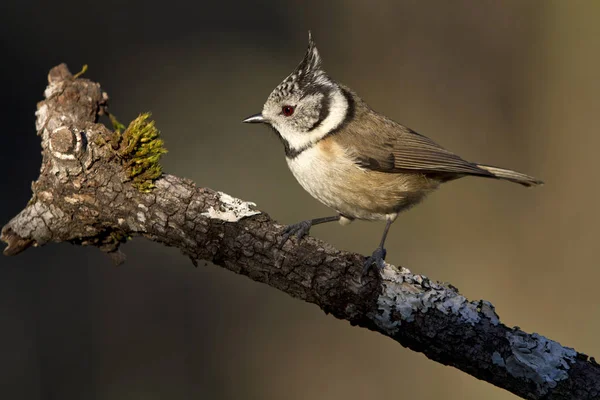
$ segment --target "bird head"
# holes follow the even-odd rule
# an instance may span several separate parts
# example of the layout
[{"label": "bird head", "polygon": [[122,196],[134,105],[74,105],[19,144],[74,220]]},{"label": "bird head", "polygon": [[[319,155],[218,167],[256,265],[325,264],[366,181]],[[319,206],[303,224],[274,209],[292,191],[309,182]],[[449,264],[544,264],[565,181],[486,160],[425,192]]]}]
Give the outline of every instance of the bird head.
[{"label": "bird head", "polygon": [[247,118],[242,122],[251,123],[266,123],[273,127],[283,141],[287,151],[297,152],[310,146],[337,128],[344,120],[348,110],[349,102],[347,96],[339,85],[328,76],[322,67],[322,59],[309,31],[309,42],[306,54],[295,70],[282,81],[269,95],[263,107],[262,113],[256,114]]}]

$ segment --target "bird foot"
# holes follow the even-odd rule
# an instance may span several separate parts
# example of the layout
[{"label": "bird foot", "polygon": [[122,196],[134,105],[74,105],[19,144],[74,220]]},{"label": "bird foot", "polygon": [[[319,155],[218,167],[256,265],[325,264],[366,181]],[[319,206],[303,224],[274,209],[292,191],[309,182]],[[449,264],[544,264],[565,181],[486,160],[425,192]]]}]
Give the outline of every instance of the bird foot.
[{"label": "bird foot", "polygon": [[279,245],[280,250],[287,241],[288,241],[291,236],[295,235],[297,238],[299,240],[308,235],[312,226],[312,220],[307,220],[294,224],[288,225],[284,230],[281,241]]},{"label": "bird foot", "polygon": [[371,268],[376,267],[378,271],[384,268],[385,264],[386,250],[382,247],[378,247],[373,253],[370,257],[368,257],[365,261],[361,278],[364,278],[368,273]]}]

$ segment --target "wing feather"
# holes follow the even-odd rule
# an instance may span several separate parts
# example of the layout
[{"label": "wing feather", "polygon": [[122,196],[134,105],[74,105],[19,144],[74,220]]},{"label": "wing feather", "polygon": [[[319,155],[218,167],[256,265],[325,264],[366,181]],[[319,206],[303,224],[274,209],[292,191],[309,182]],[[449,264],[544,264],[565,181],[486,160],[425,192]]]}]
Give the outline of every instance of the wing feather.
[{"label": "wing feather", "polygon": [[491,172],[481,168],[474,164],[443,148],[432,140],[369,109],[365,103],[359,103],[354,122],[347,125],[343,132],[339,132],[337,139],[361,167],[382,172],[399,173],[408,170],[435,173],[446,173],[462,175],[494,176]]}]

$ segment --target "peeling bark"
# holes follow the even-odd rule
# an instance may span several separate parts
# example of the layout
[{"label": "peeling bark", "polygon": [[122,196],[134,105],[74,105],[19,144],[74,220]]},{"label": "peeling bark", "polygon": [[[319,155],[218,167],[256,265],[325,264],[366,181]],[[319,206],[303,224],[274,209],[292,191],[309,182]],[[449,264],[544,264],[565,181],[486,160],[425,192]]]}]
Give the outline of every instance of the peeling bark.
[{"label": "peeling bark", "polygon": [[15,255],[29,247],[55,242],[67,242],[98,247],[118,261],[123,261],[118,246],[132,236],[142,236],[179,249],[196,264],[197,260],[205,260],[279,289],[295,297],[316,304],[327,313],[390,337],[404,346],[423,353],[432,360],[454,367],[524,398],[537,399],[600,399],[600,367],[593,359],[537,334],[529,334],[502,324],[491,303],[484,301],[469,301],[453,286],[432,281],[426,277],[388,264],[378,275],[373,272],[361,282],[360,277],[364,260],[362,255],[341,251],[322,241],[310,237],[298,242],[292,238],[280,251],[277,245],[282,229],[266,214],[255,209],[253,204],[207,188],[198,188],[191,181],[166,174],[154,182],[155,187],[145,193],[136,188],[121,159],[119,142],[114,140],[114,132],[98,122],[99,116],[107,113],[107,96],[97,83],[72,76],[64,64],[51,69],[44,100],[38,104],[36,128],[42,142],[43,156],[40,178],[32,184],[33,196],[28,205],[2,229],[1,239],[6,242],[5,255]]}]

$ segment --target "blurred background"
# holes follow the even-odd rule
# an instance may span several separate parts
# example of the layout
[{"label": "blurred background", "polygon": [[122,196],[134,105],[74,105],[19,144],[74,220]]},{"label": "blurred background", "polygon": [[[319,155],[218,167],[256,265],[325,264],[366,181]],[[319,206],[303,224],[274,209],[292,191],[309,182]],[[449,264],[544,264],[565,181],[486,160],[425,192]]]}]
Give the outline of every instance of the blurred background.
[{"label": "blurred background", "polygon": [[[467,159],[516,169],[546,180],[546,186],[530,190],[508,183],[471,178],[453,182],[398,219],[388,238],[388,261],[439,280],[453,282],[467,298],[491,300],[505,324],[540,333],[587,354],[600,356],[600,316],[598,246],[600,216],[597,159],[600,142],[600,79],[600,2],[584,1],[329,1],[193,2],[59,0],[55,2],[4,0],[0,6],[1,95],[0,226],[20,211],[30,198],[30,183],[39,175],[40,143],[34,129],[36,102],[42,99],[48,69],[65,61],[74,73],[89,63],[86,77],[101,83],[111,98],[111,110],[125,123],[144,111],[152,111],[170,151],[163,163],[166,171],[253,202],[283,224],[331,213],[302,190],[288,170],[280,143],[267,127],[242,125],[241,119],[260,110],[270,91],[293,70],[304,54],[310,28],[331,76],[355,89],[373,108],[426,135]],[[0,397],[9,399],[361,399],[388,396],[416,399],[513,399],[512,394],[431,361],[378,334],[356,328],[288,295],[211,265],[195,268],[179,252],[138,238],[123,248],[129,260],[118,268],[96,249],[57,244],[30,250],[14,258],[0,257]],[[379,241],[383,224],[360,222],[344,227],[334,224],[316,227],[312,234],[344,249],[369,254]]]}]

